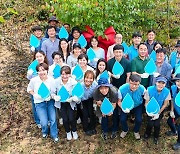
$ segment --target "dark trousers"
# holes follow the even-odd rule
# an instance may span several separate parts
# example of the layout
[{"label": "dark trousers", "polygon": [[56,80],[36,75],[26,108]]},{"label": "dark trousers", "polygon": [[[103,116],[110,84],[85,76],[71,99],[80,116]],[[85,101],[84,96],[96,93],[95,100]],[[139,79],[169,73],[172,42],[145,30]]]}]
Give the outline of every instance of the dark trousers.
[{"label": "dark trousers", "polygon": [[66,132],[70,132],[72,130],[74,133],[77,129],[76,128],[76,122],[75,113],[73,109],[71,108],[70,103],[64,102],[66,103],[61,103],[61,110],[60,108],[62,118],[63,120],[63,125],[65,129]]},{"label": "dark trousers", "polygon": [[[112,132],[116,132],[118,129],[118,108],[116,107],[113,112],[112,119],[112,129],[111,127]],[[109,121],[108,116],[105,116],[103,117],[102,118],[101,124],[102,130],[105,134],[106,133],[110,130],[109,129],[108,125]]]},{"label": "dark trousers", "polygon": [[[170,116],[167,121],[168,124],[172,132],[176,133],[177,130],[178,136],[177,142],[179,142],[180,144],[180,124],[177,125],[177,129],[175,124],[176,123],[174,123],[172,118]],[[174,109],[175,119],[173,120],[177,120],[180,116],[180,114],[179,116],[175,110]]]},{"label": "dark trousers", "polygon": [[81,104],[77,104],[77,110],[76,115],[76,119],[77,121],[80,117],[81,121],[83,121],[83,117],[82,108]]},{"label": "dark trousers", "polygon": [[[134,131],[135,133],[139,132],[141,126],[142,120],[142,109],[143,105],[142,104],[138,106],[131,111],[134,113],[135,117],[135,122]],[[120,116],[120,120],[121,126],[123,131],[126,132],[128,131],[128,127],[127,122],[128,114],[123,112],[122,110]]]},{"label": "dark trousers", "polygon": [[147,125],[145,133],[146,134],[149,136],[151,135],[152,128],[154,127],[154,138],[158,138],[159,137],[160,129],[160,122],[163,116],[163,113],[161,113],[158,119],[154,120],[150,120],[153,118],[148,116],[147,119]]},{"label": "dark trousers", "polygon": [[95,129],[96,121],[95,115],[94,113],[93,102],[93,98],[90,98],[90,99],[82,101],[81,104],[82,102],[82,111],[83,117],[83,121],[82,125],[83,123],[83,128],[85,132],[90,130],[94,130]]}]

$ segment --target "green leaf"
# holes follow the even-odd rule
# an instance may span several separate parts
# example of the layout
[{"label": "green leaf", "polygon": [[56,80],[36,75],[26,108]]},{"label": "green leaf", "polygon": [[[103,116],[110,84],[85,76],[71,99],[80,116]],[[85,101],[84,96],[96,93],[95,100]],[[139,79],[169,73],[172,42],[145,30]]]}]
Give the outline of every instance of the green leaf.
[{"label": "green leaf", "polygon": [[0,16],[0,22],[3,23],[5,22],[5,18],[4,20],[3,16]]},{"label": "green leaf", "polygon": [[12,8],[7,8],[7,11],[12,13],[18,15],[18,12],[16,11]]}]

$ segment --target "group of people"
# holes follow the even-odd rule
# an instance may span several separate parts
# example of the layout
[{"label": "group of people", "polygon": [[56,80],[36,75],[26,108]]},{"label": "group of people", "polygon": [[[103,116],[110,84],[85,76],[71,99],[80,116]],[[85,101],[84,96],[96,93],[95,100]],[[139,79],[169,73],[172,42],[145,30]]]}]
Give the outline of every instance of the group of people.
[{"label": "group of people", "polygon": [[[62,121],[67,136],[67,140],[78,139],[78,131],[76,126],[77,122],[81,120],[84,131],[86,135],[92,135],[96,134],[96,126],[98,119],[101,124],[102,132],[102,137],[105,141],[109,138],[108,134],[111,132],[110,138],[117,138],[117,132],[121,129],[120,137],[124,139],[129,130],[127,122],[128,117],[134,115],[134,128],[133,130],[135,139],[139,140],[141,137],[139,132],[142,124],[143,114],[151,98],[155,98],[159,105],[160,111],[156,114],[147,114],[147,123],[144,135],[144,139],[148,139],[151,135],[152,130],[154,127],[154,132],[153,136],[155,144],[158,144],[159,135],[161,131],[160,125],[164,112],[170,106],[170,115],[167,122],[170,128],[166,135],[178,135],[177,143],[172,146],[175,150],[180,149],[180,125],[176,122],[180,115],[180,107],[175,103],[176,97],[180,89],[180,73],[175,73],[180,64],[180,39],[176,45],[176,49],[168,58],[166,51],[161,42],[155,41],[155,30],[149,30],[147,34],[147,40],[142,43],[142,35],[138,32],[133,33],[132,38],[133,43],[129,48],[127,52],[124,52],[124,48],[122,44],[122,35],[118,33],[115,36],[115,44],[109,46],[107,54],[103,48],[98,47],[98,40],[95,36],[91,38],[87,48],[83,48],[77,43],[82,31],[77,27],[73,27],[71,31],[69,23],[63,25],[69,33],[69,39],[63,38],[59,39],[59,35],[58,20],[53,15],[48,22],[48,27],[45,32],[45,37],[42,37],[43,32],[41,26],[36,26],[32,28],[33,33],[40,41],[39,47],[31,49],[34,54],[34,60],[39,61],[34,72],[28,70],[27,77],[30,81],[26,90],[31,96],[32,107],[34,119],[38,127],[42,129],[42,137],[46,138],[49,134],[55,142],[59,142],[58,132],[59,122]],[[155,63],[157,68],[156,72],[152,75],[145,73],[145,65],[151,60],[149,56],[153,50],[157,53]],[[134,106],[132,110],[122,110],[122,101],[128,93],[134,101]],[[112,103],[113,111],[107,115],[101,112],[102,101],[106,98]],[[79,98],[71,93],[77,82],[81,84],[84,90],[83,96]],[[44,99],[38,94],[38,89],[43,82],[49,91],[48,97]],[[72,73],[78,63],[83,72],[83,79],[77,80]],[[120,62],[124,72],[120,75],[113,74],[113,67],[116,62]],[[94,50],[96,57],[93,61],[89,61],[88,56],[86,53],[88,46]],[[54,69],[58,63],[61,68],[58,76],[54,76]],[[64,87],[67,92],[63,96],[58,94]],[[112,125],[109,127],[109,120],[112,120]],[[107,76],[102,75],[106,70]],[[64,99],[65,95],[68,95],[67,99]]]}]

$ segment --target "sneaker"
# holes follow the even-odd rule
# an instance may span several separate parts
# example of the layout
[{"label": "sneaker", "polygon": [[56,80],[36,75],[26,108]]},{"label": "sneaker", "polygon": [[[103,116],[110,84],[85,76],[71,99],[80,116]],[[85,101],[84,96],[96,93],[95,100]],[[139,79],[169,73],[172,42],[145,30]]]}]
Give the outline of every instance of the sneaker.
[{"label": "sneaker", "polygon": [[47,134],[43,134],[42,136],[43,138],[47,138]]},{"label": "sneaker", "polygon": [[117,137],[117,133],[116,132],[112,132],[111,139],[115,139]]},{"label": "sneaker", "polygon": [[174,133],[173,131],[167,131],[165,134],[168,136],[176,136],[177,134],[177,132]]},{"label": "sneaker", "polygon": [[71,140],[72,139],[72,135],[71,132],[68,132],[67,135],[67,140]]},{"label": "sneaker", "polygon": [[94,135],[98,133],[97,132],[94,128],[91,132],[93,136]]},{"label": "sneaker", "polygon": [[72,131],[73,139],[76,140],[78,139],[78,136],[77,131],[73,132]]},{"label": "sneaker", "polygon": [[78,117],[77,124],[80,124],[81,123],[81,119],[79,118]]},{"label": "sneaker", "polygon": [[61,117],[59,120],[59,124],[62,125],[63,125],[63,119]]},{"label": "sneaker", "polygon": [[41,124],[37,124],[37,126],[40,130],[41,128]]},{"label": "sneaker", "polygon": [[54,137],[54,142],[57,143],[59,142],[59,138],[57,136],[55,139]]},{"label": "sneaker", "polygon": [[158,138],[154,138],[154,144],[156,144],[157,146],[158,142]]},{"label": "sneaker", "polygon": [[102,118],[103,117],[99,117],[99,124],[101,124]]},{"label": "sneaker", "polygon": [[108,134],[106,133],[102,133],[101,136],[104,140],[107,140],[108,138]]},{"label": "sneaker", "polygon": [[180,150],[180,143],[178,141],[177,143],[173,145],[173,149],[176,150]]},{"label": "sneaker", "polygon": [[139,132],[136,133],[134,132],[135,139],[138,140],[141,138]]},{"label": "sneaker", "polygon": [[147,139],[145,140],[149,139],[149,135],[148,134],[144,134],[144,139]]},{"label": "sneaker", "polygon": [[124,138],[127,134],[127,132],[122,131],[120,135],[121,138]]}]

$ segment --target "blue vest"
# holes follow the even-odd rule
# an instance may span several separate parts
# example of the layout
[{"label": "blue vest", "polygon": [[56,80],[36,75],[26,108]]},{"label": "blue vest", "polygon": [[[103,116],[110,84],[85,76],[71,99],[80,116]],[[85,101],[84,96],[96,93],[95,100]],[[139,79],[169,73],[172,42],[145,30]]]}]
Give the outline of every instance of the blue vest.
[{"label": "blue vest", "polygon": [[180,64],[180,59],[178,63],[176,63],[177,52],[175,51],[173,51],[170,56],[170,63],[173,69],[176,67],[177,68]]},{"label": "blue vest", "polygon": [[131,61],[136,57],[138,56],[138,51],[132,44],[129,48],[128,57],[129,55],[129,61]]},{"label": "blue vest", "polygon": [[134,102],[134,108],[140,105],[141,103],[142,105],[143,100],[143,96],[145,91],[145,87],[142,85],[140,85],[136,91],[132,91],[131,92],[130,87],[129,83],[125,83],[127,84],[123,84],[119,89],[120,92],[122,96],[122,101],[128,92],[132,98]]},{"label": "blue vest", "polygon": [[156,86],[154,85],[155,86],[151,86],[147,88],[149,96],[150,96],[150,100],[153,96],[155,98],[158,103],[160,107],[160,109],[163,105],[165,100],[168,96],[170,92],[168,88],[164,87],[162,91],[159,93],[158,92]]},{"label": "blue vest", "polygon": [[180,107],[177,106],[175,102],[175,98],[178,93],[178,87],[176,85],[172,85],[171,88],[172,93],[173,101],[174,108],[178,114],[179,116],[180,114]]}]

